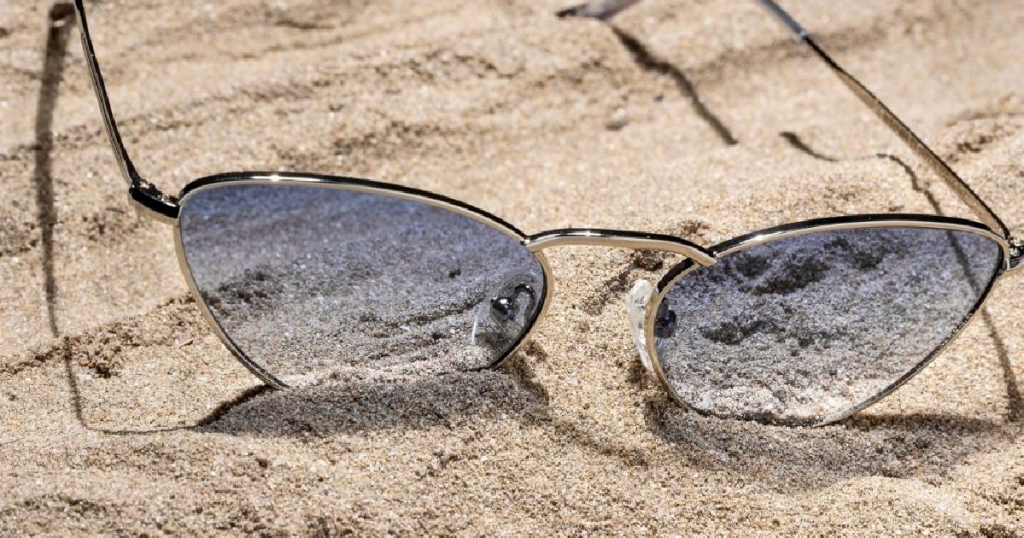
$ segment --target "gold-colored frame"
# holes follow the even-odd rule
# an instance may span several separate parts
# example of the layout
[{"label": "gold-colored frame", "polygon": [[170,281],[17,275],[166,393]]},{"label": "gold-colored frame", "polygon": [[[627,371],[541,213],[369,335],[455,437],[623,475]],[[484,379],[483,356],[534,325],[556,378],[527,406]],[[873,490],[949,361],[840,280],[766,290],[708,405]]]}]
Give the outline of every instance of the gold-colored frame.
[{"label": "gold-colored frame", "polygon": [[[716,260],[758,246],[803,235],[832,231],[871,228],[919,228],[973,233],[991,240],[1000,246],[1000,256],[996,270],[977,301],[961,321],[937,347],[894,382],[862,402],[842,412],[808,425],[821,426],[842,420],[876,403],[896,390],[915,376],[947,348],[949,344],[968,326],[989,296],[997,281],[1008,272],[1008,262],[1012,247],[1008,241],[983,224],[963,219],[929,215],[905,214],[874,214],[822,219],[784,225],[752,233],[723,242],[710,249]],[[654,297],[648,303],[645,315],[645,344],[655,373],[662,385],[674,401],[701,414],[715,415],[693,406],[678,394],[666,376],[659,357],[654,329],[658,308],[676,284],[701,267],[689,261],[684,261],[669,271],[656,286]]]}]

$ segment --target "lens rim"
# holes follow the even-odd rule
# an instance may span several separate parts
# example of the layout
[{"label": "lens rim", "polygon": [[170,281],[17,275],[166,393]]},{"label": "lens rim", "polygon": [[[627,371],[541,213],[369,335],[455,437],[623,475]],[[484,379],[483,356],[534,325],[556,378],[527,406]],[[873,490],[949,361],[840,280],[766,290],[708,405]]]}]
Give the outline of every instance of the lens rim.
[{"label": "lens rim", "polygon": [[[182,213],[187,209],[189,200],[198,193],[220,188],[247,186],[295,187],[332,189],[387,196],[403,200],[412,201],[447,210],[468,217],[499,231],[516,240],[536,259],[542,268],[544,288],[541,300],[541,308],[515,344],[504,354],[480,370],[498,368],[526,344],[535,329],[547,313],[554,293],[551,268],[544,254],[526,249],[527,236],[523,232],[495,215],[460,201],[427,191],[399,185],[348,177],[288,172],[234,172],[205,177],[194,181],[185,186],[179,194],[179,203]],[[279,389],[288,389],[288,385],[248,357],[230,337],[216,319],[200,293],[187,261],[181,233],[181,217],[173,222],[174,243],[180,269],[188,285],[191,294],[199,305],[204,317],[222,342],[245,367],[269,386]]]},{"label": "lens rim", "polygon": [[[997,281],[1005,272],[1011,248],[1008,241],[987,226],[973,220],[931,215],[903,214],[867,214],[850,216],[808,220],[769,228],[742,235],[717,244],[709,249],[716,261],[730,255],[753,247],[803,235],[830,231],[875,228],[918,228],[973,233],[988,238],[1001,247],[995,271],[978,300],[960,323],[941,344],[898,379],[876,394],[849,409],[808,424],[812,426],[822,426],[843,420],[876,403],[891,394],[916,375],[946,349],[969,325],[990,295]],[[671,268],[656,286],[654,299],[648,302],[645,318],[646,345],[656,376],[671,398],[682,406],[708,416],[720,416],[693,406],[680,396],[667,379],[658,354],[654,330],[657,310],[667,295],[676,284],[701,266],[688,259]]]}]

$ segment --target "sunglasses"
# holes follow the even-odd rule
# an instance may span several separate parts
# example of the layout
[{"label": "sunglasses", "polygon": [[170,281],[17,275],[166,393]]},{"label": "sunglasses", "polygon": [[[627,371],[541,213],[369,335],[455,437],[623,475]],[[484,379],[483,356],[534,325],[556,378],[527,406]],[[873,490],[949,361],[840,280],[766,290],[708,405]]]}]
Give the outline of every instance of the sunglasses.
[{"label": "sunglasses", "polygon": [[217,335],[243,364],[266,383],[277,388],[306,385],[343,375],[382,372],[416,377],[498,367],[519,349],[544,317],[553,296],[553,277],[544,252],[565,245],[586,245],[662,252],[673,257],[673,264],[656,284],[639,281],[629,293],[628,314],[640,360],[675,400],[703,414],[789,425],[820,425],[843,419],[888,395],[920,371],[968,324],[1000,278],[1020,268],[1024,249],[1000,219],[960,177],[874,95],[833,60],[794,19],[771,0],[758,0],[956,192],[980,221],[917,214],[869,214],[806,221],[759,231],[707,247],[670,235],[603,229],[558,229],[529,236],[492,214],[438,194],[386,183],[313,174],[244,172],[211,176],[189,183],[177,197],[167,196],[138,174],[120,137],[90,37],[83,0],[74,1],[87,62],[115,157],[129,185],[129,199],[141,214],[172,224],[179,263],[193,294]]}]

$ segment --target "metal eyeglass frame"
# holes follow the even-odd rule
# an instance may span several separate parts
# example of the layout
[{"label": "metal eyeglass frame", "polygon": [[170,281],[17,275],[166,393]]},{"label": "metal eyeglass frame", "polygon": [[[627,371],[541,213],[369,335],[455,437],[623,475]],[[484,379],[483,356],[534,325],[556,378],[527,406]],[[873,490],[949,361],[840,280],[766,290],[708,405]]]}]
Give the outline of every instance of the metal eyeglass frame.
[{"label": "metal eyeglass frame", "polygon": [[[970,312],[941,345],[890,386],[850,410],[820,421],[824,425],[852,415],[890,394],[932,361],[964,328],[986,300],[997,281],[1024,266],[1024,243],[1013,238],[1004,223],[952,168],[933,151],[880,100],[827,54],[800,24],[772,0],[756,0],[801,42],[807,45],[848,88],[915,153],[934,170],[976,215],[981,222],[943,216],[916,214],[866,214],[793,223],[757,231],[707,248],[674,236],[633,231],[581,228],[551,230],[529,236],[496,216],[451,198],[409,187],[361,179],[302,173],[238,172],[205,177],[187,184],[177,198],[163,193],[136,171],[119,133],[89,31],[84,0],[74,1],[85,56],[107,132],[119,168],[128,185],[129,202],[142,214],[172,225],[179,264],[191,291],[219,338],[248,369],[273,388],[287,388],[286,384],[248,358],[219,325],[200,294],[185,259],[178,217],[180,209],[197,193],[208,189],[245,184],[301,186],[338,189],[385,195],[439,207],[475,219],[517,240],[536,257],[543,269],[544,291],[539,311],[514,345],[489,367],[499,367],[520,348],[548,311],[553,293],[551,269],[542,251],[569,244],[660,251],[681,255],[686,259],[667,273],[646,298],[641,325],[634,329],[641,357],[650,361],[650,367],[674,401],[691,408],[670,385],[659,361],[654,334],[658,308],[673,285],[699,267],[713,266],[719,259],[751,247],[804,234],[833,230],[876,227],[915,227],[966,232],[985,236],[1002,247],[998,270]],[[603,18],[639,1],[605,0],[612,11],[591,16]]]}]

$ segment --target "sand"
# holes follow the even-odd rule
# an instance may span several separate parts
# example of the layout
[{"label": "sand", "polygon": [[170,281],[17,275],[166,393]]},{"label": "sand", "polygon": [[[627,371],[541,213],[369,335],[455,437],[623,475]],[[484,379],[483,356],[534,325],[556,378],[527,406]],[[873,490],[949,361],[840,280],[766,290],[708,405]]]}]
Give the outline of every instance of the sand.
[{"label": "sand", "polygon": [[[532,341],[506,369],[407,383],[385,376],[354,377],[291,392],[269,392],[227,352],[205,324],[180,275],[169,227],[134,216],[107,146],[74,32],[47,34],[47,4],[0,0],[0,404],[0,534],[413,534],[452,535],[575,534],[924,533],[1010,536],[1024,533],[1023,298],[1020,275],[1002,282],[974,324],[924,372],[882,403],[836,425],[811,430],[705,417],[672,404],[641,366],[631,340],[624,296],[637,279],[656,280],[672,265],[656,256],[584,247],[551,251],[555,300]],[[613,227],[674,234],[707,245],[767,226],[822,216],[893,211],[970,215],[836,80],[751,3],[647,0],[616,18],[617,32],[598,22],[554,18],[564,2],[181,2],[149,1],[91,3],[91,19],[122,130],[142,173],[170,193],[202,175],[241,169],[284,169],[376,178],[444,193],[495,213],[529,233],[567,226]],[[786,3],[818,39],[954,165],[1019,234],[1024,230],[1024,97],[1021,93],[1024,7],[1016,1],[936,2],[865,2],[842,7]]]}]

